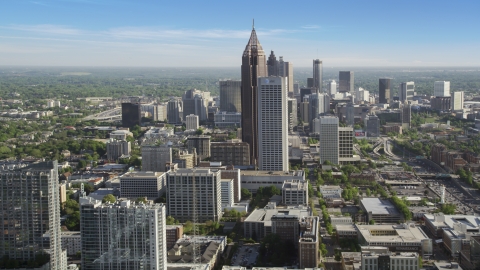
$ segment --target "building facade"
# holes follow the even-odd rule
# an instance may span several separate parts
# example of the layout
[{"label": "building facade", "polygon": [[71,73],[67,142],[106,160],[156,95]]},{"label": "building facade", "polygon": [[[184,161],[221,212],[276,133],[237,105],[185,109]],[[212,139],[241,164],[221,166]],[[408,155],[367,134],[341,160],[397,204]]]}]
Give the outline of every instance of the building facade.
[{"label": "building facade", "polygon": [[404,82],[400,84],[399,95],[399,100],[400,102],[411,101],[413,100],[413,98],[415,91],[415,85],[413,81],[409,81],[411,82]]},{"label": "building facade", "polygon": [[339,119],[336,117],[327,116],[323,116],[319,118],[320,120],[320,134],[319,138],[320,152],[320,163],[323,165],[326,160],[334,164],[339,164],[339,132],[338,134],[339,126]]},{"label": "building facade", "polygon": [[211,156],[210,160],[214,162],[221,162],[226,165],[246,166],[250,165],[250,156],[248,143],[237,140],[228,140],[225,142],[215,142],[211,143]]},{"label": "building facade", "polygon": [[125,127],[131,128],[137,125],[140,126],[141,124],[141,107],[139,103],[122,103],[122,126]]},{"label": "building facade", "polygon": [[171,124],[181,124],[183,119],[183,103],[181,99],[172,99],[168,101],[167,106],[167,115],[168,123]]},{"label": "building facade", "polygon": [[375,138],[376,137],[380,137],[380,121],[378,117],[376,115],[372,114],[371,115],[367,115],[367,116],[364,121],[364,125],[366,128],[366,136]]},{"label": "building facade", "polygon": [[323,65],[322,61],[318,59],[314,59],[313,62],[313,86],[315,89],[317,93],[323,93]]},{"label": "building facade", "polygon": [[162,172],[166,172],[166,164],[172,162],[172,149],[166,145],[142,145],[141,149],[142,159],[142,171]]},{"label": "building facade", "polygon": [[220,88],[220,111],[231,112],[235,112],[242,113],[241,100],[241,81],[227,80],[219,82]]},{"label": "building facade", "polygon": [[236,128],[241,127],[242,116],[241,113],[237,112],[230,112],[220,111],[214,114],[214,123],[216,127],[223,128]]},{"label": "building facade", "polygon": [[197,155],[200,160],[202,160],[206,158],[211,156],[210,153],[210,143],[211,137],[207,135],[201,135],[197,136],[189,136],[187,139],[187,143],[188,151],[191,153],[195,147]]},{"label": "building facade", "polygon": [[189,130],[197,130],[199,127],[199,117],[197,115],[191,114],[186,116],[186,129]]},{"label": "building facade", "polygon": [[379,79],[379,103],[384,104],[389,104],[391,101],[391,79],[387,78],[381,78],[383,79]]},{"label": "building facade", "polygon": [[302,219],[300,223],[300,236],[298,244],[298,253],[299,267],[300,269],[311,268],[316,268],[320,264],[319,247],[319,217],[307,217]]},{"label": "building facade", "polygon": [[454,92],[451,99],[451,110],[454,111],[458,111],[463,109],[464,103],[464,92],[462,91],[457,91],[459,92]]},{"label": "building facade", "polygon": [[437,97],[450,97],[450,81],[435,81],[434,84],[434,96]]},{"label": "building facade", "polygon": [[161,172],[128,172],[120,177],[121,197],[135,199],[142,197],[146,197],[148,199],[153,200],[161,196],[165,192],[166,182],[166,174]]},{"label": "building facade", "polygon": [[107,155],[107,159],[110,160],[115,160],[115,161],[123,155],[130,155],[131,151],[131,143],[127,141],[121,141],[113,139],[110,139],[106,144]]},{"label": "building facade", "polygon": [[282,187],[282,202],[287,205],[308,205],[308,184],[306,181],[296,180],[285,180]]}]

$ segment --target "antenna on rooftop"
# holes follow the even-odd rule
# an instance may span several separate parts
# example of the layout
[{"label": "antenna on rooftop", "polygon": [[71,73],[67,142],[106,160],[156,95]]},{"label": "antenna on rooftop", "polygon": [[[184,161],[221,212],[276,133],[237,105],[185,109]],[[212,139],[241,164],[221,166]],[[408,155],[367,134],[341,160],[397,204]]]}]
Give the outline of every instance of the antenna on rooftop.
[{"label": "antenna on rooftop", "polygon": [[254,19],[252,19],[252,30],[256,29],[254,27]]}]

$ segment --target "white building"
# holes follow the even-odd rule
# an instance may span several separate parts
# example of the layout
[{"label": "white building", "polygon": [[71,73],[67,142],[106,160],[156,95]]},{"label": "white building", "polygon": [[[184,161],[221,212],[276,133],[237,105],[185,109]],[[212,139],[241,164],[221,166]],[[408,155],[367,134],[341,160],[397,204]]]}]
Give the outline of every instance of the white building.
[{"label": "white building", "polygon": [[307,181],[289,179],[284,181],[282,188],[282,202],[287,205],[308,205],[308,185]]},{"label": "white building", "polygon": [[331,97],[335,95],[337,92],[337,84],[335,80],[330,81],[327,85],[327,92]]},{"label": "white building", "polygon": [[332,227],[336,227],[338,225],[348,225],[353,224],[352,218],[349,216],[330,216],[330,219]]},{"label": "white building", "polygon": [[159,197],[165,192],[166,180],[166,173],[158,172],[128,172],[120,177],[121,197],[127,198],[134,199],[141,197],[146,197],[151,200],[155,199]]},{"label": "white building", "polygon": [[414,94],[415,90],[415,85],[413,81],[409,81],[411,82],[404,82],[400,84],[399,95],[399,101],[402,103],[406,101],[412,101],[413,99]]},{"label": "white building", "polygon": [[220,111],[214,114],[214,122],[215,126],[220,128],[233,127],[241,127],[241,113],[239,112],[230,112]]},{"label": "white building", "polygon": [[339,133],[338,129],[339,125],[339,120],[337,117],[327,116],[323,116],[319,118],[320,120],[319,126],[320,126],[319,132],[320,134],[319,138],[320,152],[320,163],[323,164],[326,160],[334,164],[339,164]]},{"label": "white building", "polygon": [[186,130],[197,130],[199,127],[199,117],[197,115],[191,114],[187,116],[186,117]]},{"label": "white building", "polygon": [[240,171],[241,175],[241,188],[245,188],[254,194],[255,194],[260,187],[268,187],[273,185],[279,189],[282,189],[283,184],[285,180],[290,180],[292,179],[305,181],[305,175],[303,170],[291,171],[287,173],[283,171],[261,171],[245,170]]},{"label": "white building", "polygon": [[166,170],[166,163],[172,163],[172,148],[167,145],[142,145],[141,149],[142,159],[142,171],[165,172]]},{"label": "white building", "polygon": [[229,207],[233,206],[234,200],[234,179],[221,179],[221,198],[222,208]]},{"label": "white building", "polygon": [[462,91],[457,91],[459,92],[454,92],[451,99],[451,110],[454,111],[462,110],[464,106],[464,92]]},{"label": "white building", "polygon": [[264,77],[258,79],[257,105],[258,121],[258,162],[260,170],[273,171],[288,171],[289,167],[288,158],[288,115],[287,92],[287,80],[283,77]]},{"label": "white building", "polygon": [[324,186],[320,186],[320,193],[321,193],[323,198],[341,198],[343,189],[339,186],[334,186],[322,185]]},{"label": "white building", "polygon": [[404,252],[396,253],[390,252],[387,247],[362,247],[361,264],[361,270],[381,269],[402,270],[420,270],[419,258],[419,254],[415,252]]},{"label": "white building", "polygon": [[133,138],[133,133],[128,130],[115,130],[110,133],[109,136],[111,139],[122,140],[126,140],[128,136],[132,136]]},{"label": "white building", "polygon": [[103,205],[100,201],[88,198],[80,198],[80,209],[81,219],[80,226],[82,246],[82,269],[140,269],[163,270],[167,269],[166,217],[166,209],[164,204],[139,204],[129,201],[120,201],[113,204],[107,203]]},{"label": "white building", "polygon": [[366,90],[365,89],[360,87],[360,88],[357,89],[356,94],[356,102],[358,103],[365,102],[369,102],[370,97],[369,92],[370,91]]},{"label": "white building", "polygon": [[450,81],[435,81],[434,84],[434,96],[437,97],[449,97],[450,95]]},{"label": "white building", "polygon": [[81,252],[81,235],[79,231],[62,231],[61,234],[62,249],[66,249],[67,251],[67,255],[75,255],[78,253],[76,252]]},{"label": "white building", "polygon": [[123,155],[130,155],[131,151],[131,143],[127,141],[121,141],[113,139],[110,139],[106,144],[107,155],[107,159],[110,160],[116,160]]}]

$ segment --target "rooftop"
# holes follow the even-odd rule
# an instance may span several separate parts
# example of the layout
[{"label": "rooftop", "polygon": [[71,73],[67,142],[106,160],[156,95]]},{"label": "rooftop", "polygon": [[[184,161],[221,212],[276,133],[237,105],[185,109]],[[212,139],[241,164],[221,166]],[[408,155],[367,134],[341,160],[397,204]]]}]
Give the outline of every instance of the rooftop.
[{"label": "rooftop", "polygon": [[[409,243],[418,242],[429,238],[420,228],[411,223],[412,224],[388,225],[354,225],[358,231],[363,237],[367,242],[404,243]],[[376,231],[380,231],[383,233],[381,235],[377,235]],[[388,232],[389,230],[389,235],[384,232]]]},{"label": "rooftop", "polygon": [[400,213],[396,208],[390,201],[386,200],[381,200],[377,198],[365,198],[361,200],[361,203],[367,212],[372,212],[372,214],[379,215],[400,215]]},{"label": "rooftop", "polygon": [[440,228],[446,227],[453,228],[455,223],[462,223],[466,225],[468,231],[480,231],[480,218],[476,216],[472,215],[457,215],[429,214],[425,214],[424,216],[425,221],[431,224],[435,227]]}]

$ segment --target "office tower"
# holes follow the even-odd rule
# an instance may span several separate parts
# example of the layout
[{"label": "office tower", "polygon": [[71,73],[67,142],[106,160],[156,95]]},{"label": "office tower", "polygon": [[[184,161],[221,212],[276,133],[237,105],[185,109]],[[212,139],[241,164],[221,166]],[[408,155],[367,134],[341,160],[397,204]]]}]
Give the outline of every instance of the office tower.
[{"label": "office tower", "polygon": [[450,81],[435,81],[434,84],[434,96],[437,97],[450,97]]},{"label": "office tower", "polygon": [[104,204],[90,197],[80,198],[80,210],[81,220],[80,224],[82,248],[81,254],[82,264],[81,270],[126,269],[134,270],[147,269],[155,270],[160,269],[167,270],[166,229],[166,207],[162,204],[145,204],[128,201],[120,201],[113,204],[109,203]]},{"label": "office tower", "polygon": [[228,80],[219,82],[220,86],[220,111],[233,112],[242,112],[241,101],[241,81]]},{"label": "office tower", "polygon": [[354,134],[353,127],[339,127],[338,130],[338,149],[339,163],[342,163],[342,159],[344,159],[348,162],[348,159],[353,157],[353,136]]},{"label": "office tower", "polygon": [[454,92],[451,98],[451,102],[452,102],[451,106],[451,110],[453,111],[462,110],[464,105],[464,92],[462,91],[458,91],[460,92]]},{"label": "office tower", "polygon": [[258,113],[258,133],[259,155],[258,162],[260,170],[271,171],[288,171],[288,115],[287,94],[286,87],[287,81],[285,77],[266,77],[258,79],[257,103]]},{"label": "office tower", "polygon": [[339,120],[337,117],[329,116],[323,116],[319,118],[320,120],[320,133],[319,137],[320,153],[320,163],[323,164],[326,160],[334,164],[339,164],[339,135],[338,131],[339,127]]},{"label": "office tower", "polygon": [[299,107],[300,111],[300,118],[303,123],[308,123],[310,119],[309,108],[309,97],[307,94],[302,100]]},{"label": "office tower", "polygon": [[225,207],[230,207],[233,205],[234,201],[234,179],[221,179],[221,198],[222,208]]},{"label": "office tower", "polygon": [[181,124],[183,119],[183,104],[182,100],[178,99],[170,99],[172,100],[168,101],[167,107],[167,111],[168,123],[171,124]]},{"label": "office tower", "polygon": [[351,103],[347,103],[346,110],[346,122],[347,126],[353,126],[355,121],[354,117],[355,115],[355,109],[354,104],[350,102]]},{"label": "office tower", "polygon": [[323,93],[323,62],[318,59],[314,59],[313,62],[313,86],[315,89],[317,93]]},{"label": "office tower", "polygon": [[298,246],[299,269],[313,268],[317,268],[320,263],[319,248],[320,239],[319,236],[319,226],[320,224],[319,217],[306,217],[299,223],[300,227],[300,236]]},{"label": "office tower", "polygon": [[182,97],[183,107],[183,115],[186,116],[192,114],[199,116],[199,121],[206,121],[208,116],[207,112],[209,92],[203,92],[196,89],[193,89],[186,91]]},{"label": "office tower", "polygon": [[288,108],[288,115],[289,131],[292,132],[293,132],[294,127],[298,125],[297,108],[297,99],[293,98],[287,98]]},{"label": "office tower", "polygon": [[192,168],[193,169],[178,169],[167,173],[167,205],[169,215],[182,222],[191,221],[193,217],[194,208],[199,222],[205,222],[209,220],[218,222],[222,216],[221,199],[221,174],[220,170],[216,170]]},{"label": "office tower", "polygon": [[274,53],[274,51],[271,51],[271,53],[268,58],[267,63],[267,70],[268,76],[279,76],[278,72],[279,72],[278,66],[278,62]]},{"label": "office tower", "polygon": [[[307,87],[310,88],[314,88],[314,78],[307,78]],[[311,91],[314,92],[315,92],[315,90]]]},{"label": "office tower", "polygon": [[364,121],[364,125],[366,129],[366,136],[369,137],[380,137],[380,122],[379,118],[375,115],[374,114],[370,114],[369,116],[368,114]]},{"label": "office tower", "polygon": [[133,172],[128,172],[119,177],[120,179],[120,185],[121,197],[124,198],[136,199],[141,197],[145,197],[150,200],[154,200],[158,198],[165,192],[166,186],[166,173],[162,172],[152,172],[154,171],[142,172],[135,171]]},{"label": "office tower", "polygon": [[199,117],[197,115],[191,114],[186,116],[186,130],[197,130],[199,127]]},{"label": "office tower", "polygon": [[408,102],[404,102],[406,103],[400,105],[401,111],[401,116],[402,128],[405,129],[406,129],[410,128],[411,124],[411,106]]},{"label": "office tower", "polygon": [[110,160],[115,161],[119,159],[122,155],[130,155],[131,151],[131,143],[127,141],[111,139],[110,138],[106,145],[107,159]]},{"label": "office tower", "polygon": [[399,101],[403,103],[405,101],[412,101],[413,99],[414,94],[415,90],[415,85],[413,81],[409,81],[411,82],[404,82],[400,84],[399,95]]},{"label": "office tower", "polygon": [[293,95],[294,88],[293,79],[293,64],[290,62],[286,62],[283,60],[283,56],[279,56],[279,61],[277,61],[276,57],[273,51],[272,50],[267,61],[267,71],[268,75],[266,76],[275,76],[286,77],[288,78],[287,85],[287,92]]},{"label": "office tower", "polygon": [[357,103],[368,102],[370,98],[369,91],[366,90],[360,87],[359,87],[356,92],[356,98],[355,98]]},{"label": "office tower", "polygon": [[160,104],[158,105],[157,106],[157,113],[154,117],[154,121],[163,121],[161,122],[167,121],[168,118],[167,113],[167,104]]},{"label": "office tower", "polygon": [[431,109],[441,111],[447,111],[451,110],[452,100],[451,102],[452,98],[449,96],[446,96],[442,97],[435,97],[431,98],[430,103]]},{"label": "office tower", "polygon": [[258,156],[258,145],[257,138],[258,134],[257,125],[257,88],[258,78],[267,76],[266,56],[260,43],[258,40],[255,29],[253,28],[248,42],[242,56],[241,77],[242,84],[241,82],[242,91],[241,95],[242,113],[242,140],[250,145],[250,161],[252,164],[256,164]]},{"label": "office tower", "polygon": [[332,96],[336,94],[337,92],[337,84],[335,80],[333,80],[329,82],[327,86],[327,91],[330,96]]},{"label": "office tower", "polygon": [[[62,270],[66,269],[67,264],[66,251],[62,251],[61,243],[59,186],[57,161],[49,161],[29,165],[15,170],[0,172],[0,190],[1,194],[0,205],[0,254],[0,258],[7,256],[11,260],[17,260],[20,266],[26,266],[28,261],[34,261],[37,257],[46,253],[50,255],[49,269]],[[49,234],[49,241],[43,241],[44,234]],[[47,264],[48,260],[43,263]]]},{"label": "office tower", "polygon": [[300,91],[300,100],[303,101],[304,101],[305,96],[306,96],[310,95],[314,93],[314,90],[311,88],[301,88]]},{"label": "office tower", "polygon": [[197,156],[199,160],[200,161],[206,158],[210,157],[210,147],[211,137],[207,135],[200,135],[198,136],[188,136],[187,139],[187,144],[188,150],[191,154],[194,148],[195,148],[198,156]]},{"label": "office tower", "polygon": [[354,92],[354,72],[352,71],[340,71],[339,74],[339,83],[338,92],[345,93],[345,92],[352,93]]},{"label": "office tower", "polygon": [[330,98],[328,95],[319,93],[314,93],[310,95],[309,96],[309,125],[312,126],[313,122],[313,120],[319,116],[319,115],[323,115],[329,112],[330,110]]},{"label": "office tower", "polygon": [[391,91],[391,79],[387,78],[381,78],[383,79],[379,79],[379,103],[384,104],[389,104],[391,101],[391,95],[390,97]]},{"label": "office tower", "polygon": [[300,90],[299,85],[298,83],[294,83],[294,87],[293,85],[294,89],[294,95],[298,95],[300,94]]},{"label": "office tower", "polygon": [[142,161],[142,171],[162,172],[166,172],[166,164],[172,162],[172,149],[167,145],[142,145],[141,149]]},{"label": "office tower", "polygon": [[122,126],[125,127],[131,128],[137,125],[140,126],[141,124],[141,107],[139,103],[122,103]]},{"label": "office tower", "polygon": [[250,165],[250,156],[248,143],[237,140],[228,140],[225,142],[211,142],[211,156],[210,161],[215,162],[221,162],[225,165],[246,166]]}]

